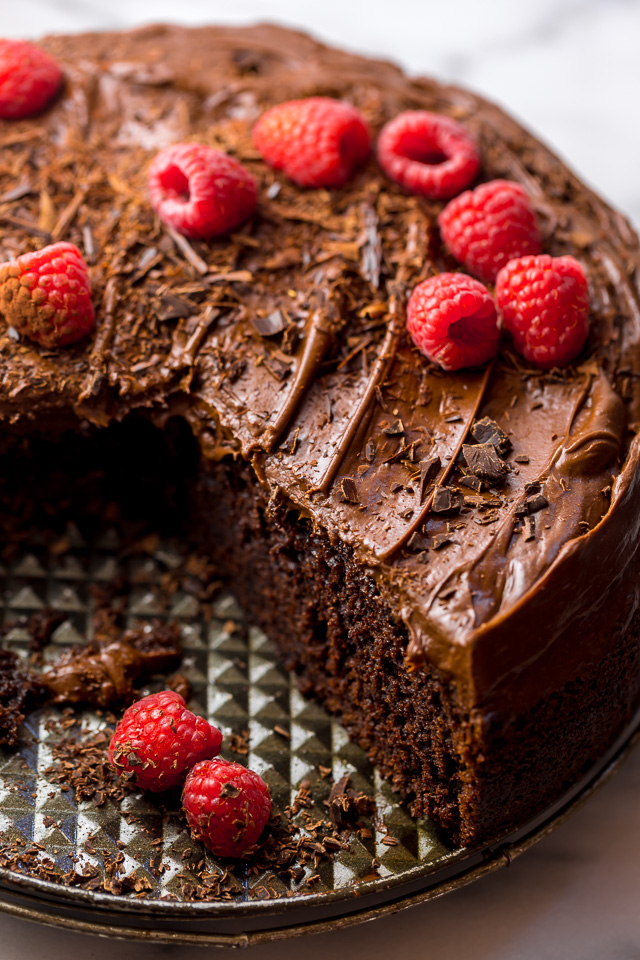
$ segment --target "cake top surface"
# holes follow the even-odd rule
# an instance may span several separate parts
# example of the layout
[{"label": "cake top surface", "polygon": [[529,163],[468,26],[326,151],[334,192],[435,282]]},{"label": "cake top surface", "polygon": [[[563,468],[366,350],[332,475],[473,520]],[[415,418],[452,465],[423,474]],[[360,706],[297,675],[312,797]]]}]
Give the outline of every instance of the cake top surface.
[{"label": "cake top surface", "polygon": [[[541,657],[571,615],[597,619],[613,572],[601,559],[629,545],[637,532],[631,520],[637,457],[632,427],[640,421],[638,240],[626,221],[578,181],[554,155],[496,107],[463,90],[407,77],[395,66],[329,49],[304,35],[272,26],[190,29],[157,25],[125,33],[46,38],[43,44],[62,64],[67,81],[62,97],[43,116],[2,126],[0,165],[1,260],[56,240],[73,240],[89,261],[98,322],[91,338],[75,347],[50,352],[4,330],[0,335],[0,411],[8,423],[21,425],[67,411],[99,425],[143,407],[159,422],[175,412],[187,416],[206,456],[240,455],[250,460],[264,485],[352,545],[410,631],[409,657],[426,658],[458,678],[469,703],[481,703],[513,687],[523,665]],[[264,164],[251,142],[251,128],[265,108],[286,100],[318,94],[345,99],[359,107],[374,131],[402,110],[420,108],[453,116],[477,137],[482,154],[482,179],[507,178],[523,184],[539,215],[546,253],[575,255],[588,270],[591,332],[580,364],[548,372],[528,368],[507,346],[486,369],[443,373],[414,349],[405,333],[405,303],[415,283],[456,265],[442,248],[435,220],[443,205],[408,195],[384,177],[373,157],[341,191],[302,190]],[[164,227],[152,213],[146,189],[147,166],[160,147],[191,139],[226,150],[246,164],[260,183],[258,213],[232,236],[206,243],[188,241]],[[512,442],[505,481],[477,490],[463,486],[458,454],[479,419],[496,422]],[[544,637],[532,617],[550,615],[548,584],[566,599],[562,617],[549,621]],[[526,530],[519,524],[523,500],[541,494],[545,502]],[[462,508],[434,509],[435,482],[455,492]]]}]

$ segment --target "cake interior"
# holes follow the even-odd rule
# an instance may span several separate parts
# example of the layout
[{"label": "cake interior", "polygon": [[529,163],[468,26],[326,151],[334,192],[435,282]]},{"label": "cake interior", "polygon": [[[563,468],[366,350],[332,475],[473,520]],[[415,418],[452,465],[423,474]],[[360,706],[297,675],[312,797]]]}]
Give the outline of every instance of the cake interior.
[{"label": "cake interior", "polygon": [[[70,421],[62,431],[43,420],[29,437],[8,430],[4,440],[4,469],[0,487],[0,513],[5,551],[13,551],[29,532],[46,530],[53,541],[73,521],[90,538],[107,523],[120,523],[131,541],[151,531],[180,538],[184,550],[195,549],[208,555],[251,617],[273,640],[286,666],[295,672],[301,692],[315,696],[341,723],[407,801],[414,816],[431,816],[456,844],[471,844],[499,836],[542,810],[600,754],[630,719],[640,673],[637,651],[638,622],[627,632],[622,627],[616,651],[527,712],[508,718],[464,709],[453,684],[430,665],[407,666],[408,631],[381,597],[372,575],[355,561],[352,549],[303,517],[287,499],[267,496],[248,462],[228,457],[216,462],[202,458],[187,421],[176,415],[157,428],[146,416],[132,415],[101,430]],[[541,762],[548,775],[539,777]]]}]

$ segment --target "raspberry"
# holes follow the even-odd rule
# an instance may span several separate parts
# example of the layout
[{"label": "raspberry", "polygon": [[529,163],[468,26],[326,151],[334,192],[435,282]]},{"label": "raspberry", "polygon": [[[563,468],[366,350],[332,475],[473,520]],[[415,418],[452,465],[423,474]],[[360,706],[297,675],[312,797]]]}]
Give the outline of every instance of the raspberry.
[{"label": "raspberry", "polygon": [[571,256],[552,257],[545,254],[512,260],[498,274],[495,293],[505,328],[511,332],[516,348],[528,361],[546,369],[570,363],[580,352],[588,334],[589,295],[587,280],[582,266]]},{"label": "raspberry", "polygon": [[407,327],[414,343],[431,361],[450,371],[481,364],[495,355],[498,345],[499,334],[495,304],[488,290],[478,281],[464,274],[444,273],[424,281],[414,288],[407,306]]},{"label": "raspberry", "polygon": [[207,239],[230,232],[244,222],[255,211],[257,200],[257,187],[253,176],[239,161],[216,149],[197,143],[179,143],[158,152],[151,164],[148,174],[148,187],[152,206],[161,220],[183,235],[195,239]]},{"label": "raspberry", "polygon": [[377,153],[379,162],[385,173],[410,192],[422,195],[430,199],[446,199],[454,196],[467,187],[476,178],[480,165],[480,154],[476,142],[464,127],[449,117],[424,111],[404,111],[385,125],[378,138]]},{"label": "raspberry", "polygon": [[58,242],[31,253],[21,255],[16,260],[0,263],[0,311],[9,326],[45,347],[52,348],[73,344],[90,332],[94,324],[94,312],[91,300],[91,286],[86,265],[78,248],[70,242]]},{"label": "raspberry", "polygon": [[117,725],[109,747],[109,759],[119,775],[131,780],[144,790],[159,792],[180,785],[191,767],[199,761],[208,759],[218,754],[222,741],[222,734],[217,728],[187,709],[183,697],[173,691],[166,690],[140,699],[128,708]]},{"label": "raspberry", "polygon": [[339,188],[345,184],[370,153],[370,138],[367,126],[360,112],[349,104],[326,97],[313,97],[279,104],[262,115],[253,130],[253,142],[265,161],[275,169],[283,170],[288,177],[302,187],[316,187]]},{"label": "raspberry", "polygon": [[63,84],[63,73],[57,62],[40,48],[30,43],[4,39],[0,39],[0,119],[19,119],[39,113],[55,96]]},{"label": "raspberry", "polygon": [[204,843],[214,854],[224,857],[236,857],[257,842],[270,816],[271,800],[268,787],[259,775],[239,764],[218,758],[197,763],[188,775],[183,791],[182,802],[193,836]]},{"label": "raspberry", "polygon": [[526,192],[519,184],[511,181],[496,180],[481,185],[474,190],[465,192],[450,202],[440,214],[438,220],[442,238],[449,252],[473,274],[486,282],[494,282],[499,271],[509,260],[527,255],[535,255],[541,253],[541,239],[536,216]]}]

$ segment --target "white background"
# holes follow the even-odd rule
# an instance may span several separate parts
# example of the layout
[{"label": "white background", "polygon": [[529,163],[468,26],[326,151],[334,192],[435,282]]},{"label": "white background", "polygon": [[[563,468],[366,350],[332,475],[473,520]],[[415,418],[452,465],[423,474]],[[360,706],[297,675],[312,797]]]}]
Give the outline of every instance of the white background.
[{"label": "white background", "polygon": [[[408,69],[469,86],[502,104],[555,148],[580,175],[640,225],[640,3],[635,0],[437,0],[321,0],[226,0],[0,0],[0,30],[7,36],[36,37],[42,33],[121,28],[144,22],[170,20],[188,23],[277,21],[308,29],[327,41],[362,52],[395,59]],[[345,931],[252,949],[251,960],[319,960],[333,954],[356,960],[394,960],[399,956],[425,960],[635,960],[640,956],[640,755],[637,751],[614,780],[558,831],[512,865],[463,890],[393,917]],[[198,960],[206,955],[202,950],[117,943],[58,931],[0,916],[0,960],[70,960],[112,960],[115,951],[121,960]]]}]

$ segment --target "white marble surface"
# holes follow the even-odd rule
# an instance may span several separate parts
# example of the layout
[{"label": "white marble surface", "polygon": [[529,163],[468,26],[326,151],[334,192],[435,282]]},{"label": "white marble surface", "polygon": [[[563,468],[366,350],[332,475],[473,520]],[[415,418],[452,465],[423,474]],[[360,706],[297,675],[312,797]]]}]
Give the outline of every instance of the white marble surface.
[{"label": "white marble surface", "polygon": [[[640,119],[636,95],[640,88],[640,2],[636,0],[399,0],[323,0],[319,2],[293,0],[119,0],[0,0],[4,35],[34,37],[44,33],[121,27],[165,19],[189,23],[273,20],[307,28],[328,41],[363,52],[394,58],[412,72],[423,72],[472,87],[504,105],[553,146],[589,182],[640,225]],[[253,949],[254,960],[292,960],[303,951],[306,960],[315,960],[332,953],[371,960],[409,955],[417,960],[633,960],[640,957],[640,750],[591,802],[553,835],[510,866],[465,889],[411,911],[346,931]],[[199,949],[118,944],[41,927],[0,916],[0,960],[68,959],[110,960],[116,950],[122,960],[197,960],[205,954]]]}]

